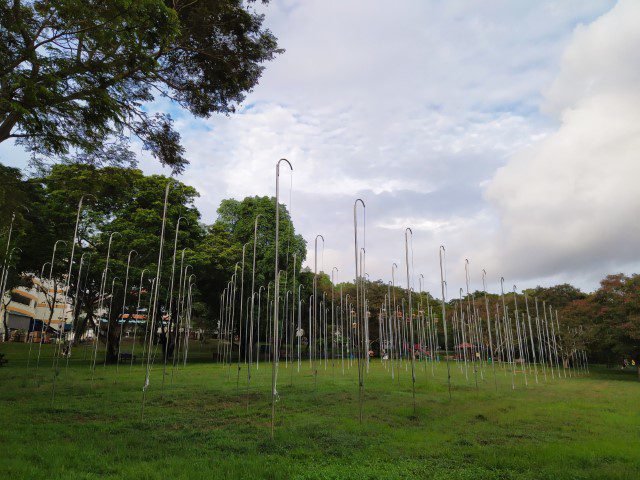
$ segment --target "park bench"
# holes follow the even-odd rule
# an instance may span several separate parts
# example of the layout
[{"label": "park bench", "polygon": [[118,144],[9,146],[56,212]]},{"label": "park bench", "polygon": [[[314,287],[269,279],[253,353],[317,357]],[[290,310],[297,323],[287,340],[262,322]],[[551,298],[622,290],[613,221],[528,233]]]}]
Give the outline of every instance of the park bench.
[{"label": "park bench", "polygon": [[130,353],[120,353],[120,360],[121,362],[130,361],[132,360],[135,361],[137,356],[133,355]]},{"label": "park bench", "polygon": [[0,354],[0,367],[1,367],[8,363],[8,361],[5,357],[5,354]]}]

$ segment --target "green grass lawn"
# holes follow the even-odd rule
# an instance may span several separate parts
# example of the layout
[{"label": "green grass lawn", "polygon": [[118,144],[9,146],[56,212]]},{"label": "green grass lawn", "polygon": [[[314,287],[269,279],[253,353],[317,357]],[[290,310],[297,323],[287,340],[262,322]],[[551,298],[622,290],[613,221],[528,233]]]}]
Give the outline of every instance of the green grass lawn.
[{"label": "green grass lawn", "polygon": [[413,414],[410,373],[401,367],[398,381],[375,359],[367,376],[363,423],[359,423],[355,363],[343,376],[339,359],[334,369],[321,363],[316,388],[307,361],[300,370],[280,364],[275,440],[270,439],[270,365],[263,362],[253,376],[248,394],[245,367],[240,372],[239,393],[236,384],[237,368],[204,362],[211,354],[194,350],[195,362],[179,368],[172,378],[169,368],[164,392],[161,396],[162,365],[153,367],[143,422],[141,418],[143,367],[123,365],[117,375],[115,366],[98,364],[93,389],[89,364],[81,348],[75,350],[68,371],[63,368],[57,381],[55,402],[51,405],[53,371],[51,367],[52,346],[44,345],[39,368],[26,368],[28,345],[0,344],[0,350],[10,362],[0,369],[0,479],[232,479],[236,478],[331,479],[384,479],[407,478],[452,479],[640,479],[640,386],[633,373],[594,367],[588,377],[544,381],[541,371],[538,386],[531,375],[526,389],[522,373],[517,374],[515,391],[511,389],[511,374],[499,368],[497,392],[490,367],[476,389],[471,370],[468,382],[456,364],[452,366],[452,399],[447,395],[446,366],[439,365],[432,376],[430,363],[417,365],[417,412]]}]

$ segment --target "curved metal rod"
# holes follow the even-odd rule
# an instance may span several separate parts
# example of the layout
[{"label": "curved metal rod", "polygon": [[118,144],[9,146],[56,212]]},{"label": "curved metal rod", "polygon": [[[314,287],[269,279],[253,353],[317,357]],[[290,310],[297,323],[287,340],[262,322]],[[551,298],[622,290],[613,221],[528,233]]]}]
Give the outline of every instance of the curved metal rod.
[{"label": "curved metal rod", "polygon": [[272,366],[271,404],[271,438],[274,439],[275,427],[275,405],[277,398],[277,373],[279,354],[277,350],[278,342],[279,286],[279,260],[278,256],[279,240],[279,187],[280,165],[283,161],[287,164],[292,172],[293,168],[290,162],[287,159],[283,158],[276,163],[276,196],[275,200],[276,204],[275,213],[275,237],[274,282],[274,297],[273,318],[273,331],[274,329],[273,342],[274,352]]},{"label": "curved metal rod", "polygon": [[118,341],[118,346],[116,366],[116,373],[120,372],[119,371],[120,355],[122,336],[122,331],[124,328],[124,317],[126,305],[128,285],[129,273],[130,268],[131,258],[134,253],[138,256],[138,252],[132,248],[129,253],[127,259],[127,264],[125,278],[125,282],[123,292],[123,298],[121,314],[120,321],[121,319],[120,325]]},{"label": "curved metal rod", "polygon": [[482,268],[482,282],[484,294],[485,306],[485,310],[487,325],[487,329],[489,337],[490,350],[492,367],[494,379],[494,383],[496,391],[498,387],[497,384],[497,379],[495,365],[495,357],[493,341],[491,329],[491,322],[489,308],[489,304],[487,295],[486,278],[486,270]]},{"label": "curved metal rod", "polygon": [[[360,289],[358,286],[359,273],[361,268],[358,257],[358,237],[357,214],[357,206],[359,202],[362,206],[363,212],[363,222],[366,222],[366,206],[364,201],[360,198],[355,200],[353,208],[354,236],[355,275],[356,285],[356,317],[355,319],[357,327],[359,328],[361,324],[360,317]],[[361,358],[362,352],[362,344],[361,340],[362,336],[360,334],[358,341],[358,352],[357,361],[358,369],[359,417],[360,422],[362,422],[363,411],[364,383],[364,375],[363,375]]]},{"label": "curved metal rod", "polygon": [[415,384],[415,346],[413,320],[412,300],[411,277],[409,255],[409,232],[411,235],[411,241],[413,238],[413,233],[411,228],[407,227],[404,232],[405,240],[405,260],[407,284],[408,306],[408,313],[410,336],[410,345],[412,385],[413,407],[414,415],[416,411]]},{"label": "curved metal rod", "polygon": [[439,251],[439,261],[441,281],[441,306],[445,345],[445,356],[447,368],[447,378],[449,397],[451,400],[451,377],[448,350],[448,331],[446,317],[446,273],[444,263],[446,260],[446,250],[444,246],[440,244]]},{"label": "curved metal rod", "polygon": [[[166,222],[168,206],[169,193],[172,183],[177,183],[174,179],[169,179],[165,188],[163,207],[163,211],[159,243],[158,258],[156,272],[156,280],[154,285],[154,289],[152,301],[152,311],[149,332],[149,344],[147,349],[148,353],[145,380],[143,386],[143,393],[141,405],[141,420],[144,420],[144,410],[146,399],[146,392],[150,382],[151,362],[149,361],[153,344],[154,336],[156,334],[155,325],[156,318],[159,308],[158,301],[161,279],[162,266],[166,226]],[[162,318],[159,319],[162,323]],[[161,394],[163,396],[163,389]]]}]

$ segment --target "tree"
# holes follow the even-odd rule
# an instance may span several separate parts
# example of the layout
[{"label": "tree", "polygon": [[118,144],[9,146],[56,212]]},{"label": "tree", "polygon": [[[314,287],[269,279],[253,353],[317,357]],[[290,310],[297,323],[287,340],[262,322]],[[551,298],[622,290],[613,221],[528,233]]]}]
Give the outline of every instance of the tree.
[{"label": "tree", "polygon": [[[193,272],[196,276],[200,297],[208,307],[208,317],[217,318],[219,306],[219,297],[233,273],[235,264],[241,256],[242,246],[233,240],[230,234],[218,223],[207,227],[203,237],[197,248],[188,251],[186,257],[188,263],[195,266]],[[200,324],[200,328],[217,328],[210,320],[207,324]]]},{"label": "tree", "polygon": [[118,165],[131,165],[135,159],[129,148],[129,133],[133,133],[160,162],[178,172],[183,170],[187,162],[171,117],[165,114],[150,115],[143,105],[159,96],[169,98],[196,116],[205,117],[217,112],[228,115],[257,83],[266,62],[279,52],[276,38],[263,25],[264,17],[256,13],[241,0],[0,0],[0,142],[13,138],[36,156],[59,156],[100,165],[106,160]]},{"label": "tree", "polygon": [[[220,239],[226,238],[233,246],[226,252],[233,256],[227,258],[232,261],[225,264],[228,269],[222,279],[223,283],[229,280],[234,271],[235,263],[242,261],[242,246],[247,244],[245,253],[244,300],[240,296],[242,278],[241,269],[238,269],[237,312],[241,303],[251,296],[254,228],[256,215],[260,215],[258,225],[255,283],[256,293],[261,285],[267,289],[269,283],[273,281],[275,257],[275,197],[246,197],[241,201],[231,199],[223,200],[218,210],[218,217],[211,231]],[[295,280],[296,290],[300,284],[301,265],[306,257],[306,243],[302,236],[296,234],[289,213],[284,205],[279,206],[279,266],[282,271],[280,291],[282,299],[286,298],[287,292],[292,290]],[[221,284],[214,294],[216,298],[210,300],[218,302],[220,291],[227,285]],[[266,330],[267,323],[262,321],[261,328]],[[244,349],[244,341],[240,345]],[[247,333],[245,328],[243,334]]]},{"label": "tree", "polygon": [[23,179],[20,169],[10,167],[0,164],[0,228],[8,227],[11,221],[11,217],[15,213],[21,214],[25,211],[20,207],[25,204],[27,197],[26,185]]},{"label": "tree", "polygon": [[[256,267],[256,285],[266,285],[273,280],[275,257],[275,198],[254,196],[240,201],[232,199],[223,200],[218,209],[218,216],[215,226],[224,230],[241,251],[244,244],[248,243],[245,259],[250,268],[245,265],[245,273],[250,281],[255,219],[259,214]],[[292,258],[296,257],[295,270],[298,275],[302,264],[306,257],[306,241],[299,235],[295,234],[295,230],[288,211],[285,206],[281,205],[279,210],[280,214],[279,225],[279,264],[281,269],[286,272],[287,280],[287,288],[292,288],[294,263]],[[236,257],[236,261],[241,261],[241,255]]]},{"label": "tree", "polygon": [[[155,277],[165,189],[169,178],[157,175],[145,176],[137,169],[114,167],[99,168],[86,164],[59,164],[52,167],[49,173],[42,177],[24,180],[9,174],[21,189],[30,189],[29,210],[20,214],[11,245],[21,247],[14,254],[7,290],[18,284],[21,279],[30,277],[16,275],[22,272],[39,275],[43,263],[50,261],[54,241],[61,239],[68,243],[59,245],[53,268],[53,277],[61,286],[69,268],[69,258],[79,198],[86,195],[80,223],[69,292],[69,297],[75,298],[74,327],[77,338],[98,321],[101,280],[105,265],[109,234],[118,231],[111,246],[107,286],[110,291],[111,281],[116,278],[113,299],[103,298],[103,302],[113,303],[110,319],[109,358],[115,359],[119,323],[118,319],[124,305],[127,314],[134,307],[142,268],[147,268],[146,278]],[[199,213],[192,203],[198,194],[192,187],[172,181],[166,225],[164,259],[161,271],[160,310],[166,312],[170,303],[168,296],[172,268],[175,233],[178,218],[182,216],[177,243],[177,249],[196,250],[205,230],[199,222]],[[138,253],[132,256],[127,292],[124,291],[128,253],[133,249]],[[81,254],[86,255],[81,278],[77,278]],[[171,342],[171,329],[176,326],[172,323],[163,337]],[[179,265],[175,265],[173,282],[176,286]],[[190,261],[196,267],[197,257]],[[193,292],[197,302],[198,290]]]},{"label": "tree", "polygon": [[640,275],[627,276],[622,274],[607,275],[601,282],[600,288],[590,297],[591,303],[596,306],[595,315],[590,318],[583,318],[584,323],[592,323],[592,346],[601,351],[609,352],[618,360],[624,357],[635,359],[640,376]]},{"label": "tree", "polygon": [[[108,342],[113,347],[108,354],[114,358],[117,353],[115,348],[118,329],[117,321],[120,314],[122,304],[128,305],[123,296],[128,254],[132,249],[137,252],[130,266],[127,299],[131,299],[130,292],[132,287],[136,286],[142,269],[147,266],[149,270],[148,278],[155,275],[162,222],[162,217],[165,189],[170,179],[160,175],[144,176],[140,175],[126,194],[129,200],[112,213],[110,221],[104,225],[102,235],[102,244],[107,244],[107,235],[111,232],[120,232],[119,236],[114,237],[112,248],[113,259],[110,264],[113,274],[119,278],[118,299],[115,304],[119,307],[110,315],[111,331],[114,336]],[[170,314],[168,324],[160,322],[162,345],[168,357],[172,359],[177,337],[177,327],[176,316],[180,271],[182,265],[180,251],[184,249],[186,261],[184,265],[199,266],[195,262],[198,258],[186,257],[186,250],[194,251],[198,247],[204,231],[199,222],[200,214],[193,204],[194,199],[200,194],[192,187],[173,181],[169,191],[165,243],[161,273],[163,279],[160,286],[161,300],[158,311]],[[177,220],[181,218],[177,237],[176,239]],[[174,264],[174,246],[176,254],[176,259]],[[126,328],[126,323],[119,328]]]},{"label": "tree", "polygon": [[536,297],[539,301],[544,301],[556,308],[562,308],[576,300],[584,299],[587,296],[577,288],[567,283],[545,288],[539,286],[534,289],[527,290],[527,294],[531,297]]}]

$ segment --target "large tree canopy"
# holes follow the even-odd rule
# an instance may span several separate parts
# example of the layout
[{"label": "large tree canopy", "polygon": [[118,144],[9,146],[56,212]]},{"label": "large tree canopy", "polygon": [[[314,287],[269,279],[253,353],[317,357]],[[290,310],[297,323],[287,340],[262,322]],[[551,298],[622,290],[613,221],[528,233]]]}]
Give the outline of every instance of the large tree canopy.
[{"label": "large tree canopy", "polygon": [[119,165],[135,163],[127,143],[132,132],[161,163],[179,173],[187,163],[178,133],[173,129],[171,116],[163,114],[151,115],[142,107],[157,96],[168,97],[196,116],[208,116],[215,112],[229,113],[257,83],[266,62],[279,52],[276,39],[263,25],[263,18],[241,0],[0,0],[0,142],[14,137],[37,157],[55,155],[100,164],[106,161]]},{"label": "large tree canopy", "polygon": [[[232,199],[223,200],[218,209],[218,216],[214,227],[223,229],[240,249],[246,243],[245,262],[252,262],[255,219],[259,214],[257,236],[256,275],[256,285],[267,285],[273,278],[274,274],[273,267],[275,259],[275,198],[254,196],[240,201]],[[281,269],[286,272],[287,288],[291,288],[295,257],[295,272],[299,274],[302,262],[306,259],[306,241],[296,233],[287,208],[281,205],[279,212],[279,264]],[[250,268],[245,267],[246,273],[250,274]]]},{"label": "large tree canopy", "polygon": [[[160,311],[175,309],[180,271],[194,274],[198,284],[194,289],[194,325],[215,329],[221,292],[242,259],[242,249],[245,244],[245,288],[249,293],[253,259],[254,218],[259,215],[256,264],[256,289],[267,285],[273,275],[275,224],[275,199],[268,197],[248,197],[241,201],[223,200],[218,211],[219,217],[213,225],[202,225],[194,201],[199,193],[193,188],[158,175],[146,175],[134,168],[104,167],[82,164],[58,164],[42,177],[23,179],[18,170],[0,167],[0,198],[16,199],[0,210],[0,245],[6,246],[6,228],[13,212],[17,212],[11,246],[20,246],[12,258],[8,290],[20,282],[19,272],[39,275],[43,264],[50,261],[55,240],[64,240],[67,244],[59,244],[52,269],[46,268],[59,283],[63,283],[69,268],[68,262],[79,199],[85,195],[72,271],[70,297],[78,292],[75,327],[78,335],[94,323],[108,248],[110,253],[106,284],[108,294],[113,281],[114,295],[108,299],[111,309],[111,335],[115,335],[117,318],[123,306],[128,313],[135,311],[140,297],[144,308],[148,305],[150,281],[156,274],[165,188],[170,181],[160,292]],[[301,264],[306,255],[306,245],[301,236],[297,235],[287,209],[280,206],[280,264],[287,282],[282,291],[292,288],[294,268],[297,278],[296,285],[300,284]],[[78,277],[80,257],[85,254],[82,278]],[[142,269],[146,269],[141,298],[139,288]],[[127,278],[127,258],[133,249],[132,259]],[[117,233],[109,249],[109,237],[112,232]],[[28,275],[21,282],[29,284]],[[116,353],[111,342],[111,356]],[[169,294],[173,283],[173,297]],[[79,280],[82,288],[76,288]],[[22,208],[27,203],[29,210]]]},{"label": "large tree canopy", "polygon": [[[161,226],[165,187],[170,179],[157,175],[145,176],[139,170],[113,167],[98,168],[90,165],[75,164],[71,165],[55,165],[45,177],[23,180],[5,169],[6,187],[0,184],[0,197],[12,191],[29,193],[28,210],[18,208],[14,225],[11,246],[19,247],[12,259],[12,276],[6,285],[9,289],[18,282],[30,283],[28,277],[21,278],[15,274],[22,273],[39,275],[43,264],[54,259],[53,269],[47,266],[45,273],[62,283],[69,268],[69,257],[79,199],[84,195],[84,206],[79,227],[69,295],[79,294],[76,304],[83,313],[82,321],[75,323],[76,330],[82,330],[93,322],[111,232],[117,232],[110,249],[108,285],[115,279],[111,322],[115,321],[124,299],[128,253],[135,249],[129,271],[127,308],[136,308],[132,291],[137,291],[142,270],[147,268],[145,285],[148,289],[148,279],[155,275]],[[199,220],[199,211],[192,205],[197,193],[192,187],[172,181],[167,212],[166,236],[161,288],[165,299],[167,294],[172,270],[174,241],[177,249],[195,249],[205,231]],[[80,256],[86,254],[82,278],[78,277]],[[59,244],[54,258],[51,253],[56,240],[67,242]],[[182,216],[177,241],[175,236],[177,221]],[[5,246],[6,230],[0,239]],[[83,284],[81,289],[76,288],[78,280]]]}]

